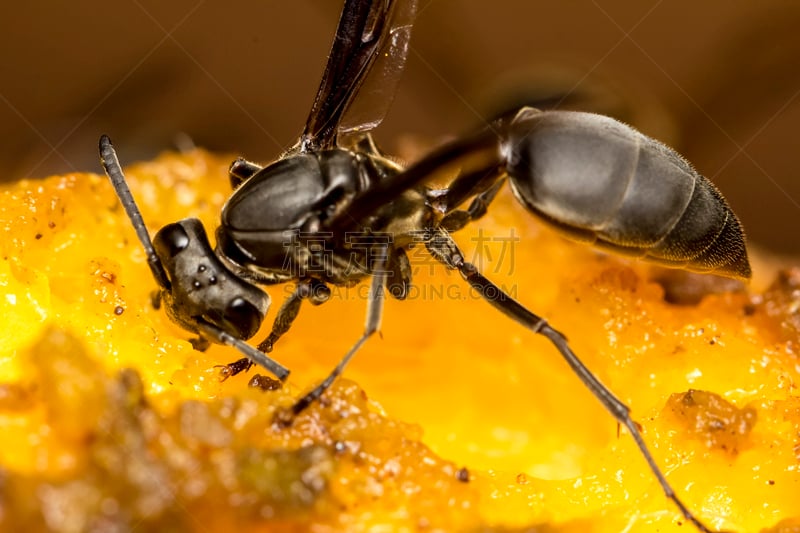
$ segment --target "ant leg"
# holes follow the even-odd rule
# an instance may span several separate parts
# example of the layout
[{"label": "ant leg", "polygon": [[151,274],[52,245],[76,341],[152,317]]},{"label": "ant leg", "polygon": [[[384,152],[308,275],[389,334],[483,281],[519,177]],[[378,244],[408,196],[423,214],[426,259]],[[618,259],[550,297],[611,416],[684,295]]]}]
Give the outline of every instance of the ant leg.
[{"label": "ant leg", "polygon": [[279,363],[268,357],[262,352],[252,347],[243,341],[233,336],[219,328],[207,322],[197,321],[198,332],[203,336],[212,339],[218,343],[234,347],[248,358],[249,360],[262,366],[275,375],[282,383],[288,376],[290,371]]},{"label": "ant leg", "polygon": [[615,396],[583,363],[574,353],[569,346],[565,336],[548,325],[547,321],[533,313],[519,303],[480,273],[474,265],[465,261],[463,255],[457,245],[443,228],[437,228],[426,245],[431,254],[450,269],[457,269],[470,286],[478,292],[484,300],[511,319],[533,332],[547,337],[584,384],[621,425],[626,427],[662,488],[667,498],[677,506],[684,517],[704,533],[711,533],[711,530],[698,519],[679,498],[656,463],[642,436],[640,426],[629,416],[630,408]]},{"label": "ant leg", "polygon": [[[446,215],[470,198],[480,195],[492,187],[497,181],[502,179],[503,174],[497,166],[487,168],[479,168],[475,170],[461,169],[457,176],[450,181],[446,188],[440,189],[426,189],[426,201],[433,209]],[[454,154],[454,158],[459,156]]]},{"label": "ant leg", "polygon": [[404,249],[400,248],[392,249],[389,259],[388,264],[386,284],[389,294],[397,300],[406,300],[412,281],[412,269],[407,254]]},{"label": "ant leg", "polygon": [[[448,169],[460,170],[460,176],[451,185],[460,187],[461,180],[480,183],[492,176],[499,177],[504,171],[504,159],[500,149],[501,135],[504,125],[499,123],[500,131],[490,128],[485,128],[475,133],[460,138],[437,149],[402,172],[376,183],[354,198],[347,209],[328,219],[323,222],[323,229],[338,234],[358,230],[359,222],[407,190],[421,184],[432,177]],[[448,199],[447,191],[429,191],[426,201],[434,210],[445,214],[458,204],[452,201],[444,205],[437,201],[437,196]],[[463,197],[462,201],[480,192],[473,189],[471,193]]]},{"label": "ant leg", "polygon": [[251,359],[244,357],[231,363],[224,365],[215,365],[215,368],[219,368],[219,381],[222,382],[226,381],[227,379],[240,373],[248,371],[254,364]]},{"label": "ant leg", "polygon": [[229,176],[231,187],[234,190],[239,187],[242,183],[264,168],[241,157],[235,160],[229,167]]},{"label": "ant leg", "polygon": [[382,315],[384,300],[384,292],[387,274],[386,269],[389,253],[388,246],[382,246],[376,250],[375,261],[373,268],[373,276],[369,293],[365,327],[362,335],[359,339],[350,349],[325,380],[296,402],[291,409],[291,416],[297,415],[319,398],[332,384],[337,377],[341,374],[350,360],[366,341],[371,336],[379,329]]},{"label": "ant leg", "polygon": [[449,212],[438,225],[449,232],[458,231],[471,222],[477,220],[486,214],[488,206],[496,196],[504,182],[504,179],[499,179],[490,188],[477,195],[470,204],[467,210],[457,210]]},{"label": "ant leg", "polygon": [[[314,306],[326,302],[330,297],[330,290],[323,282],[313,279],[299,281],[293,292],[283,303],[274,321],[271,332],[267,338],[258,345],[258,350],[264,353],[270,353],[275,342],[288,331],[298,314],[303,300],[309,299]],[[242,372],[248,371],[254,364],[252,359],[246,357],[220,367],[220,380],[223,381]]]},{"label": "ant leg", "polygon": [[[258,346],[258,350],[263,353],[270,353],[277,338],[287,331],[299,312],[302,301],[305,297],[305,283],[298,283],[294,291],[283,303],[274,321],[272,331],[267,339],[261,342]],[[245,357],[228,364],[219,366],[220,370],[219,376],[221,382],[242,372],[248,372],[254,363],[250,358]]]},{"label": "ant leg", "polygon": [[316,279],[310,279],[299,282],[296,287],[294,292],[285,300],[276,317],[271,332],[267,338],[258,345],[258,349],[266,353],[270,353],[275,342],[288,331],[298,314],[303,300],[308,299],[314,305],[319,305],[325,302],[330,298],[331,292],[326,284]]},{"label": "ant leg", "polygon": [[488,206],[494,199],[504,183],[504,180],[498,180],[486,191],[475,197],[469,206],[467,211],[470,217],[470,222],[477,220],[484,216],[487,212]]},{"label": "ant leg", "polygon": [[150,301],[153,309],[158,310],[161,308],[162,300],[162,295],[161,290],[155,290],[150,293]]}]

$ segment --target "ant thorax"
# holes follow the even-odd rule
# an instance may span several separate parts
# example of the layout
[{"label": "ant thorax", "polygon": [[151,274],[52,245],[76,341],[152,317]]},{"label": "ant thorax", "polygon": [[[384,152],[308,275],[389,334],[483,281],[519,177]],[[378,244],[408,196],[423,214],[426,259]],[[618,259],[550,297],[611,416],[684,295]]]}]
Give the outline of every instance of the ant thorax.
[{"label": "ant thorax", "polygon": [[325,228],[326,221],[346,213],[351,202],[358,194],[395,175],[401,170],[397,164],[380,154],[367,135],[350,149],[338,148],[315,152],[291,152],[282,159],[264,168],[242,183],[223,208],[220,226],[217,230],[216,254],[234,270],[261,283],[276,283],[311,278],[335,285],[352,286],[374,273],[375,254],[382,249],[408,246],[430,218],[422,193],[410,189],[359,223],[353,230],[340,234]]}]

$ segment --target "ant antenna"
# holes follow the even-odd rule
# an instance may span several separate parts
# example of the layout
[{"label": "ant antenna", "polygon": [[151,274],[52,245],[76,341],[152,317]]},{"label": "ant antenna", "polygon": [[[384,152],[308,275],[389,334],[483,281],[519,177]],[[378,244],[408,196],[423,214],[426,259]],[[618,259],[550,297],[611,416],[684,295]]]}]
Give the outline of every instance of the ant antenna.
[{"label": "ant antenna", "polygon": [[112,184],[117,195],[127,214],[146,253],[148,264],[158,284],[169,291],[171,284],[153,245],[139,209],[128,186],[116,153],[108,135],[103,134],[100,138],[99,143],[101,162]]}]

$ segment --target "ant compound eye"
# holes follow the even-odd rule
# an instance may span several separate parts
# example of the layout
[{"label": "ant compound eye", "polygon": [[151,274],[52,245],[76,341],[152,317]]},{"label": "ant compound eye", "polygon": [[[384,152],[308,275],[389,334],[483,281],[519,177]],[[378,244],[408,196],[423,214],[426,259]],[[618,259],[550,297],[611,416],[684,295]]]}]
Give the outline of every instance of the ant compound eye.
[{"label": "ant compound eye", "polygon": [[163,258],[176,256],[180,252],[188,247],[190,243],[189,235],[181,225],[177,223],[173,223],[163,227],[156,235],[154,239],[154,246],[159,255]]},{"label": "ant compound eye", "polygon": [[242,297],[235,297],[226,307],[224,317],[225,321],[233,326],[235,330],[239,332],[242,339],[247,339],[253,336],[258,330],[261,324],[263,317],[256,307]]}]

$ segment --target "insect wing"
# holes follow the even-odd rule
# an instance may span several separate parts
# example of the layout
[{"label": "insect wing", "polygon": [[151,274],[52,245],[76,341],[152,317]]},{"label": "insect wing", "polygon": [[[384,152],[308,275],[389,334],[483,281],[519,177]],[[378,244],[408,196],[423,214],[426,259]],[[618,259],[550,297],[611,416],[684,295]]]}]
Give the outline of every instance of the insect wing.
[{"label": "insect wing", "polygon": [[[337,134],[344,115],[370,72],[380,53],[387,48],[396,49],[400,54],[397,68],[388,67],[380,69],[387,72],[391,86],[397,86],[395,78],[399,80],[407,50],[408,37],[402,38],[403,34],[410,34],[410,25],[406,20],[407,29],[396,32],[398,47],[392,47],[393,11],[399,6],[401,14],[409,12],[412,18],[415,11],[413,1],[408,4],[412,7],[401,5],[401,0],[346,0],[339,21],[324,73],[301,138],[300,145],[302,151],[314,151],[336,147]],[[350,121],[350,131],[361,121],[371,122],[377,125],[381,119],[375,120],[376,113],[367,113],[368,118]],[[377,115],[383,116],[388,108],[388,103],[381,102]],[[389,96],[395,91],[392,87]],[[378,78],[387,78],[378,74]],[[397,74],[390,74],[397,69]]]},{"label": "insect wing", "polygon": [[339,134],[368,132],[378,126],[385,117],[392,103],[403,72],[408,54],[412,28],[417,12],[417,0],[406,0],[396,4],[390,14],[388,34],[373,65],[362,84],[357,95],[350,100],[339,128]]}]

